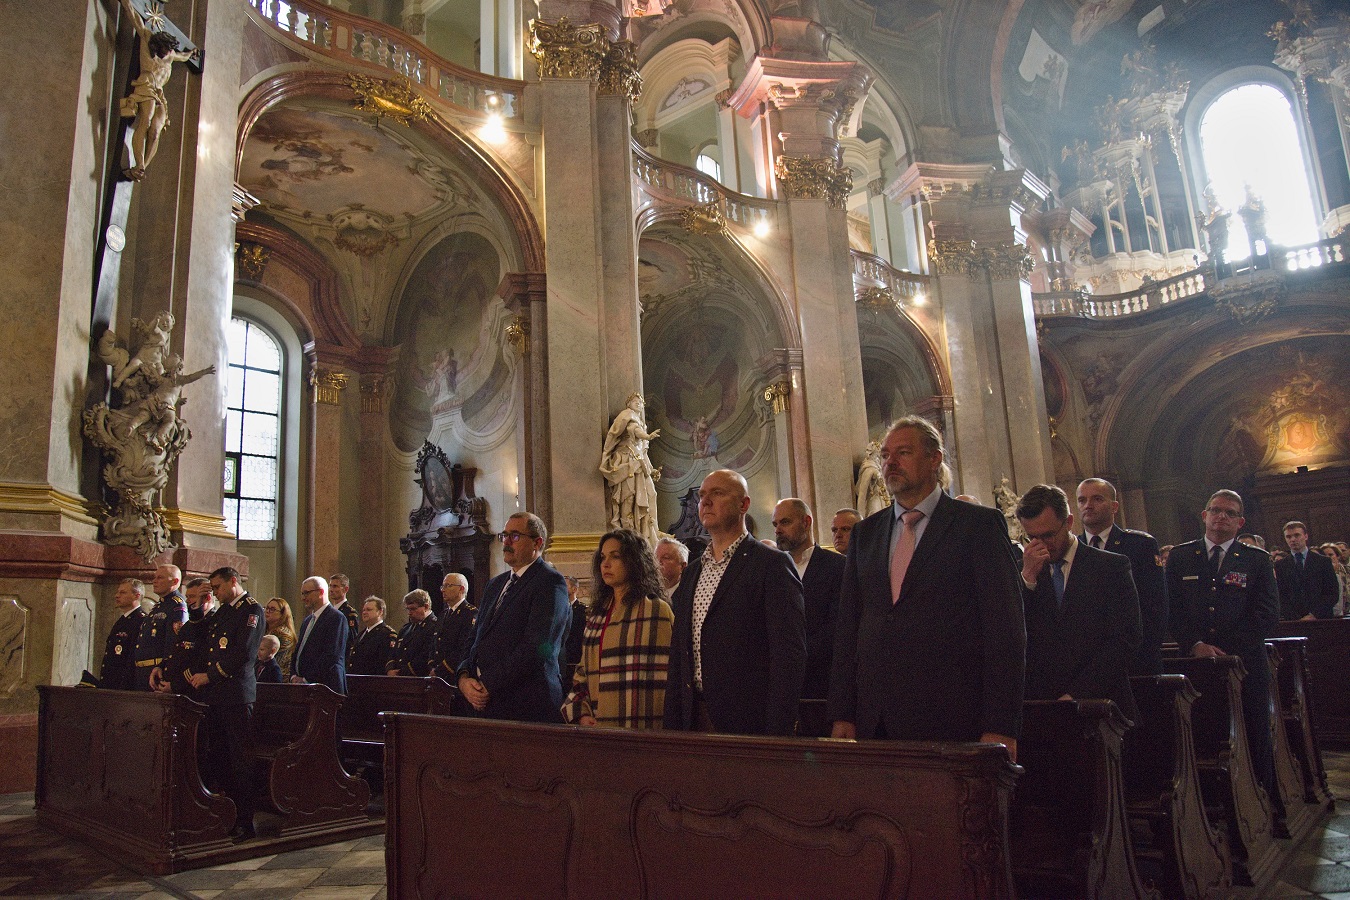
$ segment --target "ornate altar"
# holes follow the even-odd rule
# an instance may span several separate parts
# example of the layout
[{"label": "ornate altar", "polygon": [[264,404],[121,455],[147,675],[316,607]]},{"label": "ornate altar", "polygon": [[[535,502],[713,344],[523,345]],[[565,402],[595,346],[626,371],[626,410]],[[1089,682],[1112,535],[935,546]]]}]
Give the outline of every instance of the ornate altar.
[{"label": "ornate altar", "polygon": [[474,479],[478,470],[450,462],[443,450],[427,441],[418,453],[415,481],[422,487],[422,504],[410,514],[410,531],[400,542],[400,548],[406,557],[409,589],[421,588],[429,592],[438,616],[443,606],[440,586],[445,575],[451,572],[461,573],[469,580],[469,601],[477,603],[489,578],[489,546],[493,538],[487,519],[486,501],[474,495]]}]

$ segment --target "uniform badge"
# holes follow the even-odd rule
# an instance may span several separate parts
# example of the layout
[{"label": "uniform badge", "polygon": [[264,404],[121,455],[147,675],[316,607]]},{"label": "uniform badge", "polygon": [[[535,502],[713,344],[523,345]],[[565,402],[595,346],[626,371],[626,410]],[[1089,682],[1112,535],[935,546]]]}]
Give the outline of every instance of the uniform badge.
[{"label": "uniform badge", "polygon": [[247,621],[247,627],[252,628],[256,626],[258,619],[257,614],[252,614],[254,615],[250,615]]},{"label": "uniform badge", "polygon": [[1223,584],[1240,588],[1246,588],[1248,581],[1247,573],[1234,571],[1231,571],[1225,574]]},{"label": "uniform badge", "polygon": [[1161,554],[1155,554],[1155,565],[1160,568],[1164,566]]},{"label": "uniform badge", "polygon": [[114,648],[115,655],[121,655],[123,652],[123,647],[121,644],[117,644]]},{"label": "uniform badge", "polygon": [[228,642],[227,637],[223,636],[219,639],[219,648],[223,650],[227,648]]}]

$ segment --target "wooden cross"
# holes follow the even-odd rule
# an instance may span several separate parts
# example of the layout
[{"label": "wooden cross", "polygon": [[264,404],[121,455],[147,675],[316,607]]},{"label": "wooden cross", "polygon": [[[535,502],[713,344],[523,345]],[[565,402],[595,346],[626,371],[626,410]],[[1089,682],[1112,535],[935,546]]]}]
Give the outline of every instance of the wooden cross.
[{"label": "wooden cross", "polygon": [[202,54],[196,44],[173,22],[164,13],[165,0],[127,0],[140,15],[151,32],[166,32],[178,41],[179,49],[186,52],[199,51],[185,63],[194,71],[198,73],[202,72]]}]

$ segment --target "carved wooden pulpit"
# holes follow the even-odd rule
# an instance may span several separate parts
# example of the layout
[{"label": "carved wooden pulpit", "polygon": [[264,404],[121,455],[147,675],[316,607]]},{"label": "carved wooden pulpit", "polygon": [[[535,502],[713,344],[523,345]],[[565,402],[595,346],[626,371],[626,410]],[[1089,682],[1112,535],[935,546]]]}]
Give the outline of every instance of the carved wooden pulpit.
[{"label": "carved wooden pulpit", "polygon": [[422,504],[410,514],[410,531],[399,543],[406,557],[409,589],[422,588],[430,594],[438,616],[442,608],[440,585],[446,573],[459,572],[469,580],[469,600],[476,605],[489,578],[489,546],[493,537],[487,521],[486,501],[474,495],[474,479],[478,470],[450,462],[443,450],[427,441],[418,453],[415,481],[422,487]]}]

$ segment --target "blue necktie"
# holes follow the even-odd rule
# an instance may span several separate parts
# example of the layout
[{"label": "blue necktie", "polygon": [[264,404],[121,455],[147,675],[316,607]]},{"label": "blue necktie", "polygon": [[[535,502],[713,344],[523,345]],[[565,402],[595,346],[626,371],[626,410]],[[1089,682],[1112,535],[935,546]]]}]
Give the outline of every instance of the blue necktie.
[{"label": "blue necktie", "polygon": [[506,601],[508,594],[519,579],[519,576],[513,572],[509,578],[502,592],[492,610],[489,619],[489,623],[494,622],[496,618],[500,615]]},{"label": "blue necktie", "polygon": [[1057,603],[1057,606],[1062,606],[1065,590],[1065,578],[1063,572],[1064,560],[1051,562],[1052,568],[1052,583]]}]

